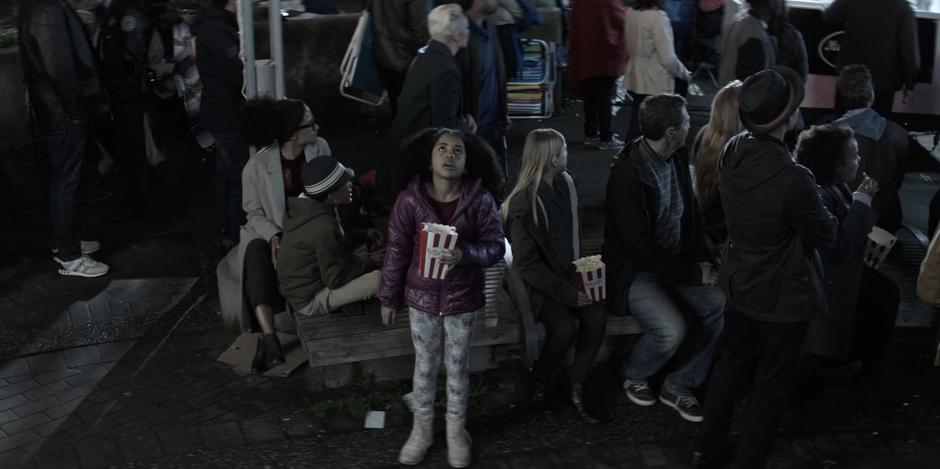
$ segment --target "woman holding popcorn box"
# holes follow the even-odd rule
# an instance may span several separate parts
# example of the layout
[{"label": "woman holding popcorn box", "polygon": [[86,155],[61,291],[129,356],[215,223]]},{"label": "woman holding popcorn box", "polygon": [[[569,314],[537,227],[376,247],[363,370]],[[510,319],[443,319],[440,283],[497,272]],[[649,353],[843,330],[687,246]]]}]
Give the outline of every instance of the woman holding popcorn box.
[{"label": "woman holding popcorn box", "polygon": [[546,338],[539,358],[534,367],[530,395],[532,400],[541,400],[553,373],[571,346],[576,343],[575,360],[570,370],[571,401],[580,416],[588,423],[601,423],[600,419],[590,414],[584,402],[582,388],[605,335],[606,316],[604,308],[581,308],[604,297],[603,266],[598,256],[578,260],[580,243],[577,193],[572,177],[566,172],[567,152],[564,136],[552,129],[537,129],[528,134],[523,152],[522,166],[518,180],[502,206],[501,215],[506,224],[513,249],[513,266],[526,284],[533,310],[546,329]]},{"label": "woman holding popcorn box", "polygon": [[469,353],[476,312],[484,308],[484,268],[497,262],[505,255],[504,234],[494,196],[499,196],[503,185],[502,173],[492,149],[479,137],[448,129],[426,129],[405,142],[403,155],[412,160],[413,176],[398,196],[390,215],[386,253],[379,293],[383,323],[391,325],[399,308],[407,305],[415,353],[415,366],[412,392],[404,397],[414,416],[412,431],[399,456],[399,463],[411,465],[420,464],[432,442],[433,415],[437,374],[443,360],[447,374],[447,397],[446,428],[449,464],[453,467],[467,467],[470,462],[470,438],[465,429],[466,411],[469,388]]}]

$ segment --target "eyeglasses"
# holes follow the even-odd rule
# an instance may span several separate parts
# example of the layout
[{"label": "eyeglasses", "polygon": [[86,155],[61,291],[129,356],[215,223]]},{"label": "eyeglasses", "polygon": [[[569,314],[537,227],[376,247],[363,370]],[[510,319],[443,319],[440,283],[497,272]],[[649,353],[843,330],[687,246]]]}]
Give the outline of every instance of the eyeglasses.
[{"label": "eyeglasses", "polygon": [[299,125],[295,130],[299,130],[307,128],[318,128],[317,122],[313,121],[311,123]]}]

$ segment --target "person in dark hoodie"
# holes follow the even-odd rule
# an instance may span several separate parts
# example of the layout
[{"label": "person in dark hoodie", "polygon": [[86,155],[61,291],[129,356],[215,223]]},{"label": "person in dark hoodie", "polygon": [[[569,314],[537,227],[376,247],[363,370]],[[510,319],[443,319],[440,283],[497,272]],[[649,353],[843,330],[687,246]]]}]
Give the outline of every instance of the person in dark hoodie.
[{"label": "person in dark hoodie", "polygon": [[249,158],[248,149],[243,136],[238,110],[243,104],[243,64],[241,59],[238,26],[236,15],[237,0],[213,0],[194,21],[191,28],[196,44],[196,64],[203,86],[200,107],[200,116],[216,143],[216,206],[221,226],[224,245],[230,246],[238,243],[239,226],[245,223],[245,213],[242,209],[241,173]]},{"label": "person in dark hoodie", "polygon": [[335,207],[352,203],[352,180],[355,174],[328,154],[308,161],[302,173],[303,191],[299,196],[289,198],[284,218],[284,232],[281,244],[277,273],[281,293],[296,313],[306,315],[320,315],[327,314],[349,304],[374,298],[379,286],[381,258],[385,253],[379,250],[368,257],[359,257],[353,254],[347,237],[337,218]]},{"label": "person in dark hoodie", "polygon": [[798,367],[798,361],[809,321],[826,310],[819,251],[826,251],[835,242],[838,224],[820,199],[812,172],[794,161],[782,138],[799,121],[796,112],[804,94],[804,83],[796,72],[784,66],[755,73],[743,83],[739,98],[741,119],[747,131],[731,139],[719,158],[719,189],[726,217],[728,237],[719,271],[719,280],[728,302],[718,356],[708,385],[704,416],[704,427],[693,455],[693,467],[719,467],[730,458],[727,442],[737,395],[753,381],[749,415],[742,432],[732,468],[751,469],[764,467]]},{"label": "person in dark hoodie", "polygon": [[847,126],[854,132],[861,161],[860,167],[855,180],[850,183],[850,187],[856,187],[861,183],[863,174],[867,174],[877,181],[879,189],[871,204],[878,216],[876,225],[893,234],[901,227],[903,216],[899,192],[904,179],[909,157],[908,136],[903,127],[885,118],[872,108],[876,95],[871,73],[865,65],[853,64],[843,68],[836,83],[836,87],[838,99],[847,112],[834,122]]}]

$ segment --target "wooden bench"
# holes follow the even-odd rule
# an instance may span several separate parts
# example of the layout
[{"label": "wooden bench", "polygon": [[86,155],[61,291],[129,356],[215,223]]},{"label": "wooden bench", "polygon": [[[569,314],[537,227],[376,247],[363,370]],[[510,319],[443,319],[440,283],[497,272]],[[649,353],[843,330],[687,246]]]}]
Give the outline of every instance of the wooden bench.
[{"label": "wooden bench", "polygon": [[[294,316],[297,332],[311,368],[329,367],[413,355],[413,348],[407,311],[400,312],[392,326],[386,327],[381,322],[377,304],[370,302],[327,315],[317,316]],[[501,262],[485,270],[485,306],[476,319],[471,348],[490,355],[493,362],[519,358],[531,363],[538,357],[540,343],[544,338],[544,327],[535,321],[522,281],[512,269],[507,270],[505,262]],[[607,336],[639,333],[643,331],[632,317],[609,317],[607,327]],[[581,244],[584,255],[599,254],[601,240],[586,240]],[[599,303],[590,307],[604,307]]]}]

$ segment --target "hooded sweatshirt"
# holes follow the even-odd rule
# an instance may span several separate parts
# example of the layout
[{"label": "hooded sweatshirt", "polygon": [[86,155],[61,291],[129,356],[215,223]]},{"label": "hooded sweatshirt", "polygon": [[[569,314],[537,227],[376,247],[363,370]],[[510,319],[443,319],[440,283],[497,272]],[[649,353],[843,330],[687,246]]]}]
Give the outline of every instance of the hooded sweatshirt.
[{"label": "hooded sweatshirt", "polygon": [[309,304],[323,288],[337,289],[377,267],[370,259],[356,257],[349,248],[331,206],[326,203],[304,197],[289,198],[284,220],[284,230],[278,257],[277,271],[281,294],[295,311],[301,309]]},{"label": "hooded sweatshirt", "polygon": [[826,250],[835,240],[839,224],[826,208],[818,195],[814,177],[808,169],[796,163],[784,143],[768,135],[745,132],[729,141],[719,160],[719,186],[728,229],[728,239],[719,272],[719,281],[732,308],[753,319],[776,323],[789,323],[806,321],[827,310],[822,287],[822,267],[817,250]]}]

